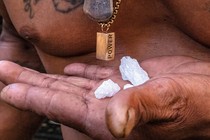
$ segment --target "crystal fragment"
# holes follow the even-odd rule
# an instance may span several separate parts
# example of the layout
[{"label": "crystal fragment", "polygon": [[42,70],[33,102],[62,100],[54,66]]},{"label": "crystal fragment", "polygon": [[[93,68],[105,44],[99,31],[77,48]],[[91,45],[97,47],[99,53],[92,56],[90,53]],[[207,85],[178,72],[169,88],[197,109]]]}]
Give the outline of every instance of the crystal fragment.
[{"label": "crystal fragment", "polygon": [[126,89],[134,87],[134,86],[130,84],[125,84],[127,85],[124,85],[123,89],[125,90]]},{"label": "crystal fragment", "polygon": [[121,64],[119,68],[121,73],[122,77],[123,80],[127,80],[131,82],[134,86],[137,86],[142,84],[148,80],[149,80],[149,77],[146,71],[143,70],[136,59],[132,59],[131,57],[127,56],[126,56],[121,59]]},{"label": "crystal fragment", "polygon": [[102,99],[107,97],[111,97],[115,95],[119,90],[120,92],[120,88],[118,84],[113,82],[113,81],[109,79],[110,80],[105,81],[98,87],[94,93],[96,98],[98,99]]}]

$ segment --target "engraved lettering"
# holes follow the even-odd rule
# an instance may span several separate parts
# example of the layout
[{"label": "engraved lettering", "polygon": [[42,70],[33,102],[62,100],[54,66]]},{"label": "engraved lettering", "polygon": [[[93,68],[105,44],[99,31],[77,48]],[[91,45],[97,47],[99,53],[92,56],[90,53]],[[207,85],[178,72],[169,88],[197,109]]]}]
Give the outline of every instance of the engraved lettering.
[{"label": "engraved lettering", "polygon": [[97,42],[96,46],[97,44],[96,53],[96,58],[101,60],[105,60],[107,61],[112,60],[114,59],[115,49],[115,34],[113,33],[97,33]]},{"label": "engraved lettering", "polygon": [[110,60],[113,56],[113,36],[114,35],[110,34],[108,36],[108,44],[107,48],[108,52],[108,57]]}]

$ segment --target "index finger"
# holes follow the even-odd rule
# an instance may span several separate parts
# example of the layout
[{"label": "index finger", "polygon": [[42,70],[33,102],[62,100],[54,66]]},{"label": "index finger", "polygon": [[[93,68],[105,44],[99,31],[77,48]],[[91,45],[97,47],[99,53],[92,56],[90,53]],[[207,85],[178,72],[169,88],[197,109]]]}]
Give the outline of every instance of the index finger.
[{"label": "index finger", "polygon": [[[28,69],[27,69],[16,64],[8,61],[1,61],[0,64],[0,80],[7,84],[16,83],[25,83],[36,86],[49,88],[61,90],[61,91],[72,92],[72,93],[77,92],[77,93],[83,91],[84,93],[86,89],[82,89],[85,87],[86,84],[86,87],[91,88],[91,84],[89,83],[95,84],[89,80],[82,78],[70,82],[70,80],[66,81],[64,80],[63,76],[59,75],[56,76],[39,73],[39,72]],[[58,78],[61,77],[63,78]]]}]

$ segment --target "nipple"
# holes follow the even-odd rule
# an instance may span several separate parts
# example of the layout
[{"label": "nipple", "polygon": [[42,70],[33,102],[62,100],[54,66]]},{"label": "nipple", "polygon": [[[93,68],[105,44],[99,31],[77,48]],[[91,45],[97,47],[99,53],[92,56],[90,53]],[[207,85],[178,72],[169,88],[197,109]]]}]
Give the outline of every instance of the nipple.
[{"label": "nipple", "polygon": [[86,14],[92,19],[98,22],[104,22],[110,19],[110,18],[113,14],[113,0],[84,0],[83,10],[85,14]]}]

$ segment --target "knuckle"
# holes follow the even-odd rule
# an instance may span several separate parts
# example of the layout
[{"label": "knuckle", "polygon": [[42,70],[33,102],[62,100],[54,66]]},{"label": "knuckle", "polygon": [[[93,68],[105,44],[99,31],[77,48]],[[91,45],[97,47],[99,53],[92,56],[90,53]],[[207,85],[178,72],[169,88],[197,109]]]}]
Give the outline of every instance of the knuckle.
[{"label": "knuckle", "polygon": [[186,93],[184,93],[185,89],[183,89],[183,86],[179,83],[173,79],[171,78],[166,78],[163,83],[160,84],[163,86],[165,86],[163,87],[167,89],[162,93],[164,94],[160,97],[162,97],[162,101],[166,103],[165,104],[169,105],[173,110],[177,110],[184,109],[186,107],[188,99],[188,97]]},{"label": "knuckle", "polygon": [[94,86],[98,83],[97,82],[93,80],[89,80],[88,82],[87,89],[91,89],[95,87]]},{"label": "knuckle", "polygon": [[48,96],[49,100],[46,104],[46,107],[44,111],[46,116],[50,119],[54,120],[56,118],[55,115],[53,107],[54,103],[57,98],[57,94],[51,94],[49,89],[48,91],[47,89],[46,93]]},{"label": "knuckle", "polygon": [[48,77],[44,77],[41,83],[41,87],[50,88],[54,86],[56,86],[57,82],[58,84],[58,79],[56,79]]},{"label": "knuckle", "polygon": [[93,65],[86,65],[84,71],[84,77],[86,78],[95,79],[97,66]]},{"label": "knuckle", "polygon": [[28,71],[24,69],[17,75],[17,76],[15,80],[15,81],[19,82],[17,81],[23,81],[23,79],[28,78]]},{"label": "knuckle", "polygon": [[172,78],[168,77],[163,78],[163,77],[156,79],[150,83],[148,88],[150,88],[151,93],[154,98],[156,106],[156,109],[154,109],[158,112],[162,112],[161,117],[162,118],[164,118],[169,121],[179,119],[181,119],[188,106],[189,96],[183,92],[184,90],[182,85],[181,85],[176,81]]},{"label": "knuckle", "polygon": [[106,67],[98,67],[96,70],[97,77],[100,77],[102,79],[106,78],[112,75],[114,70],[110,68]]}]

